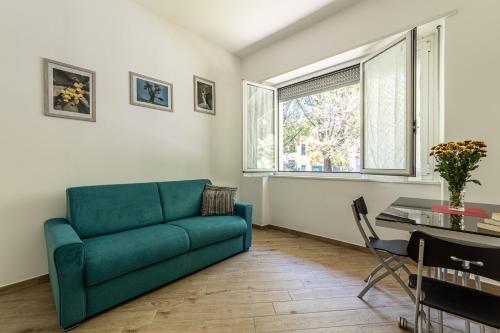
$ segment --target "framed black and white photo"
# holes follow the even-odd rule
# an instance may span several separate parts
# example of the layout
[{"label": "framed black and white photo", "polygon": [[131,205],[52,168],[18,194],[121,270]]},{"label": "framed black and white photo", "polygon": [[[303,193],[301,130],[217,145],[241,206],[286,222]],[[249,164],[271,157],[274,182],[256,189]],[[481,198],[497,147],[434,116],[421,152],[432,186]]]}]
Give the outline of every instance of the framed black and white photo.
[{"label": "framed black and white photo", "polygon": [[194,76],[194,111],[215,115],[216,111],[215,100],[215,82],[196,76]]},{"label": "framed black and white photo", "polygon": [[45,100],[45,105],[44,114],[49,116],[82,120],[96,122],[96,116],[95,72],[90,70],[59,62],[47,59],[43,59],[44,72]]},{"label": "framed black and white photo", "polygon": [[168,82],[156,79],[139,74],[130,72],[130,103],[134,105],[160,110],[173,112],[173,85]]}]

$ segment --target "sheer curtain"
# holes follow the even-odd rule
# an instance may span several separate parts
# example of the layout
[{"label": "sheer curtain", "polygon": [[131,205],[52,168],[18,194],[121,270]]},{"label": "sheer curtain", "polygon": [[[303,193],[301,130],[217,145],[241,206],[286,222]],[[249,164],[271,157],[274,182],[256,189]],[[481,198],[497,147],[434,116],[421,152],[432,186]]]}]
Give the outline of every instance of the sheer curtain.
[{"label": "sheer curtain", "polygon": [[246,169],[275,169],[275,111],[275,91],[250,84],[246,84]]},{"label": "sheer curtain", "polygon": [[407,40],[403,40],[364,63],[364,113],[364,169],[373,169],[404,170],[407,165],[406,149],[407,145],[407,95],[407,47]]}]

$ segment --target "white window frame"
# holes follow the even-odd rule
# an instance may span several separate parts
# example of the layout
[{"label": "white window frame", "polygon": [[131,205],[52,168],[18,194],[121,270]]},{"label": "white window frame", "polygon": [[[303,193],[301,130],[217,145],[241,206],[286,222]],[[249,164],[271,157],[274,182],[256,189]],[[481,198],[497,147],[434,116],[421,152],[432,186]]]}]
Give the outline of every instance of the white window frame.
[{"label": "white window frame", "polygon": [[[245,80],[242,81],[243,93],[243,173],[257,173],[276,172],[278,169],[278,135],[279,137],[278,128],[278,107],[277,88],[270,86]],[[247,126],[248,122],[247,115],[247,88],[248,84],[249,85],[273,91],[273,95],[274,99],[273,104],[273,118],[274,140],[274,168],[248,168],[247,165],[247,142]]]},{"label": "white window frame", "polygon": [[[275,151],[275,170],[266,170],[261,175],[280,177],[342,180],[383,182],[410,183],[436,185],[440,183],[439,179],[434,171],[433,161],[428,159],[427,149],[442,140],[443,134],[443,114],[441,98],[443,93],[442,88],[442,51],[443,47],[441,38],[444,21],[440,19],[433,22],[439,22],[436,26],[436,31],[432,34],[434,54],[430,60],[433,74],[430,80],[434,86],[428,88],[432,97],[425,101],[430,107],[426,110],[427,122],[423,118],[421,109],[419,118],[416,117],[416,95],[412,98],[414,105],[414,122],[412,127],[416,127],[417,131],[422,128],[422,123],[426,122],[423,127],[425,133],[420,133],[420,137],[413,136],[416,150],[416,138],[420,141],[420,149],[413,154],[415,168],[417,159],[428,167],[419,168],[415,176],[384,174],[343,173],[335,172],[329,173],[305,171],[299,172],[278,171],[280,167],[279,155],[282,150],[281,144],[282,120],[278,103],[277,92],[275,92],[275,118],[275,125],[280,126],[275,132],[275,141],[279,141]],[[264,85],[257,83],[252,84],[270,89],[275,89],[309,79],[316,76],[343,69],[360,63],[364,58],[357,58],[346,62],[306,74],[286,81],[282,81],[272,86]],[[244,170],[250,176],[264,170]],[[244,142],[246,137],[246,120],[244,116]],[[243,146],[243,157],[246,158],[246,142]],[[416,84],[416,73],[413,72],[413,84]],[[423,35],[424,39],[429,38],[430,34]],[[411,92],[417,93],[416,85]],[[423,139],[423,135],[427,135],[427,140]],[[416,57],[417,52],[410,53]],[[427,26],[434,23],[428,21]],[[268,82],[274,82],[272,77]],[[423,97],[421,91],[420,97],[422,101]],[[244,103],[246,94],[244,90]],[[364,140],[360,139],[362,145]],[[361,117],[364,115],[361,110]],[[419,29],[424,25],[419,25]],[[416,47],[415,42],[412,47]]]},{"label": "white window frame", "polygon": [[[420,88],[420,100],[417,100],[419,113],[416,118],[417,120],[417,137],[420,150],[416,151],[421,155],[416,157],[420,163],[417,167],[417,177],[423,180],[435,180],[439,178],[437,173],[434,171],[435,163],[434,159],[429,156],[429,149],[433,146],[437,144],[442,140],[441,128],[440,91],[441,81],[440,83],[441,45],[440,40],[441,26],[438,26],[434,32],[418,38],[422,41],[417,51],[417,58],[421,59],[420,66],[425,68],[425,81],[421,79],[416,81],[421,83]],[[419,74],[423,75],[424,71],[422,69]],[[427,52],[427,56],[423,53]],[[420,52],[422,53],[419,57]]]},{"label": "white window frame", "polygon": [[[360,72],[361,76],[360,83],[361,105],[361,174],[385,175],[414,177],[416,174],[416,157],[415,138],[416,132],[415,99],[415,89],[416,43],[416,27],[406,33],[403,37],[399,38],[381,50],[371,55],[362,61],[360,65]],[[366,111],[364,93],[365,88],[364,85],[364,69],[367,62],[382,54],[402,41],[406,41],[406,115],[407,119],[406,126],[406,165],[405,169],[397,169],[365,168],[365,112]]]}]

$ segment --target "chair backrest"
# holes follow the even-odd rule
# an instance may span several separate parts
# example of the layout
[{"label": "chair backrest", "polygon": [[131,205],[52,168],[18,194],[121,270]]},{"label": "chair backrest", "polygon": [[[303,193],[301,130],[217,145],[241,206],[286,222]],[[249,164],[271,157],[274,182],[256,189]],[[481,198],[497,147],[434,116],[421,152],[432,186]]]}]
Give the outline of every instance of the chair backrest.
[{"label": "chair backrest", "polygon": [[[379,239],[378,235],[376,234],[367,217],[368,211],[365,201],[363,197],[359,197],[358,199],[354,200],[352,205],[351,205],[353,212],[354,217],[359,230],[365,240],[365,242],[369,240],[369,237],[376,238],[374,239]],[[370,232],[371,236],[368,236],[366,234],[363,227],[362,228],[361,220],[363,220],[367,226]]]},{"label": "chair backrest", "polygon": [[410,238],[408,248],[408,254],[411,259],[418,263],[420,239],[424,241],[423,252],[423,265],[429,267],[439,267],[457,270],[489,278],[500,282],[500,247],[481,246],[475,243],[471,243],[440,238],[428,234],[420,231],[414,231]]},{"label": "chair backrest", "polygon": [[365,201],[363,197],[362,196],[357,199],[353,201],[353,203],[355,206],[357,214],[358,214],[358,218],[361,219],[360,214],[365,215],[365,217],[368,213],[367,207]]}]

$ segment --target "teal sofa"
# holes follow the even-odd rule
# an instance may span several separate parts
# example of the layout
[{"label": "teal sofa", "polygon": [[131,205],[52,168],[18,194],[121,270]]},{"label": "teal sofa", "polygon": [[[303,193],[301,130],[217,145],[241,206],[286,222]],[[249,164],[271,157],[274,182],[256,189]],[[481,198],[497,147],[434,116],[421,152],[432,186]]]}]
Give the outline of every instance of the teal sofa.
[{"label": "teal sofa", "polygon": [[236,203],[234,216],[200,216],[204,186],[210,180],[190,180],[152,183],[76,187],[67,189],[67,218],[57,218],[46,221],[44,227],[47,249],[50,280],[60,326],[67,331],[84,320],[114,306],[236,254],[248,250],[252,242],[252,205],[247,203]]}]

